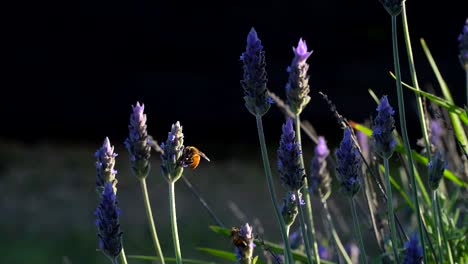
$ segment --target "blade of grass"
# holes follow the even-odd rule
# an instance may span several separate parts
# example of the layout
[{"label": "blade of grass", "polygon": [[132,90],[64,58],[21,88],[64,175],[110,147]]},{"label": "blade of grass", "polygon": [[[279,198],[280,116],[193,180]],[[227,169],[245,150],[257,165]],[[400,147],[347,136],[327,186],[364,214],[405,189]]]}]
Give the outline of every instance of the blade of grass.
[{"label": "blade of grass", "polygon": [[[151,261],[159,261],[162,259],[160,258],[155,256],[137,255],[128,255],[127,257],[130,259],[144,260]],[[216,262],[203,261],[199,260],[191,259],[184,258],[183,260],[185,263],[198,264],[216,264]],[[167,262],[176,262],[176,258],[166,257],[163,259]]]}]

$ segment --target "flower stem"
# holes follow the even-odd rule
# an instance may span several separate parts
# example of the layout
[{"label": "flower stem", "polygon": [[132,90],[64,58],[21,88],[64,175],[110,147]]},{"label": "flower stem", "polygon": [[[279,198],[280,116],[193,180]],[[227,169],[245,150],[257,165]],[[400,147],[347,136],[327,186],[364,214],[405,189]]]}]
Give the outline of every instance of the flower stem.
[{"label": "flower stem", "polygon": [[443,258],[442,247],[441,235],[440,228],[442,228],[439,222],[439,214],[437,206],[437,200],[436,202],[437,196],[437,190],[434,190],[433,189],[431,199],[432,197],[433,220],[434,218],[434,227],[437,237],[437,246],[438,254],[436,254],[436,262],[438,263],[442,263],[441,260]]},{"label": "flower stem", "polygon": [[279,222],[281,234],[283,240],[284,246],[285,263],[293,264],[294,260],[292,256],[289,239],[287,235],[287,232],[285,223],[278,206],[276,192],[274,188],[273,179],[269,162],[267,148],[263,129],[262,118],[261,116],[256,116],[257,127],[261,149],[263,163],[266,176],[271,199],[273,204],[274,209],[277,220]]},{"label": "flower stem", "polygon": [[398,248],[399,246],[397,238],[397,232],[396,228],[395,221],[393,206],[393,202],[390,178],[389,167],[389,158],[384,158],[385,175],[386,183],[386,190],[388,199],[387,202],[387,209],[388,217],[390,228],[393,252],[396,263],[400,263],[398,252]]},{"label": "flower stem", "polygon": [[121,264],[127,264],[126,256],[123,246],[121,252],[119,255],[119,257]]},{"label": "flower stem", "polygon": [[453,264],[454,262],[452,253],[452,249],[450,244],[447,238],[447,235],[444,228],[443,224],[441,224],[442,222],[442,213],[440,205],[440,200],[438,196],[436,196],[436,199],[437,209],[439,213],[438,215],[439,217],[440,229],[442,233],[442,235],[446,248],[449,261],[450,264]]},{"label": "flower stem", "polygon": [[156,229],[152,213],[151,205],[150,203],[146,182],[146,178],[139,178],[140,182],[141,189],[143,194],[144,202],[150,230],[155,249],[157,256],[160,257],[160,262],[161,264],[165,264],[164,258],[156,230]]},{"label": "flower stem", "polygon": [[359,224],[356,207],[355,201],[353,196],[350,199],[352,209],[352,213],[356,239],[358,240],[361,253],[359,254],[361,259],[361,263],[367,264],[367,254],[366,254],[363,241],[361,231]]},{"label": "flower stem", "polygon": [[[405,0],[402,3],[402,17],[404,36],[407,52],[409,63],[409,67],[413,85],[414,89],[420,90],[417,78],[414,60],[412,51],[410,35],[409,34],[407,18]],[[425,112],[423,107],[421,95],[415,92],[418,112],[418,114],[420,121],[421,129],[426,149],[426,154],[428,159],[430,160],[430,146],[427,128],[426,125],[426,121]]]},{"label": "flower stem", "polygon": [[302,235],[305,247],[306,254],[307,256],[308,264],[310,264],[314,263],[309,240],[307,233],[307,229],[305,221],[304,211],[301,204],[300,199],[301,199],[300,192],[298,189],[295,194],[297,198],[299,210],[299,214],[300,224]]},{"label": "flower stem", "polygon": [[177,224],[176,210],[175,193],[175,181],[170,180],[169,185],[169,195],[170,205],[171,223],[172,233],[174,246],[176,262],[178,264],[182,264],[182,260],[180,247],[179,240]]},{"label": "flower stem", "polygon": [[419,239],[420,239],[422,246],[424,259],[424,263],[428,263],[427,260],[427,256],[424,241],[423,225],[420,213],[419,201],[418,198],[416,181],[415,179],[414,164],[406,126],[406,122],[404,102],[403,91],[401,81],[401,75],[400,70],[398,50],[397,31],[397,23],[396,16],[391,16],[392,22],[392,37],[393,55],[395,70],[399,112],[400,118],[400,123],[405,150],[406,154],[408,158],[411,184],[413,196],[418,222]]},{"label": "flower stem", "polygon": [[[306,227],[307,235],[310,240],[309,240],[313,247],[313,251],[315,258],[315,263],[318,264],[320,263],[320,257],[318,251],[318,245],[316,241],[315,234],[315,230],[312,211],[312,207],[310,198],[310,194],[308,188],[308,181],[307,177],[304,177],[304,184],[302,189],[302,193],[304,200],[306,204],[306,209],[307,211],[305,215],[306,217],[308,229]],[[301,149],[300,155],[300,159],[301,167],[305,169],[303,156],[302,151],[301,133],[300,120],[300,115],[296,113],[295,118],[295,127],[296,139],[299,145],[300,151]],[[301,208],[301,215],[303,210]],[[303,235],[306,236],[305,232]]]}]

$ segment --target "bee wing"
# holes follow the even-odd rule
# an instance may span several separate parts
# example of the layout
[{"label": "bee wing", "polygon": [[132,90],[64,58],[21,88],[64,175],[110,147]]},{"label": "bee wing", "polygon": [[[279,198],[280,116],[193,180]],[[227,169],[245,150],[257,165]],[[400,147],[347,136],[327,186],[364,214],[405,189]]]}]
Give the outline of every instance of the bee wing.
[{"label": "bee wing", "polygon": [[199,151],[200,156],[202,157],[209,162],[210,162],[210,160],[203,152]]}]

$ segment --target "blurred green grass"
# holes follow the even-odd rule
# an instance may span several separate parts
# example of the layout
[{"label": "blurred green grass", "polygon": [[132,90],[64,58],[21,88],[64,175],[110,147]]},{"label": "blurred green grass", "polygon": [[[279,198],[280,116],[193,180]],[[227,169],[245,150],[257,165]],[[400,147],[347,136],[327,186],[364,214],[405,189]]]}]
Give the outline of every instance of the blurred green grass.
[{"label": "blurred green grass", "polygon": [[[45,143],[30,145],[2,141],[0,145],[0,192],[2,198],[0,202],[0,233],[1,263],[106,263],[106,259],[97,249],[97,239],[93,213],[98,201],[95,191],[95,160],[93,155],[96,148],[83,144],[69,144],[65,145]],[[204,197],[228,228],[232,226],[239,226],[246,221],[254,225],[256,232],[263,233],[264,239],[278,242],[280,238],[267,189],[260,158],[255,149],[239,146],[242,150],[237,152],[236,156],[216,158],[216,154],[204,149],[213,162],[203,162],[196,171],[186,170],[185,174]],[[121,224],[124,234],[124,245],[127,254],[153,255],[154,251],[147,227],[146,217],[138,182],[130,173],[127,151],[116,143],[116,151],[119,155],[116,161],[119,205],[122,211]],[[177,212],[182,251],[182,256],[227,263],[198,251],[195,247],[211,247],[231,251],[233,247],[229,239],[211,232],[207,226],[215,224],[198,201],[180,180],[176,187]],[[152,171],[148,179],[148,184],[155,222],[165,256],[173,256],[172,239],[170,231],[167,184],[159,172],[159,155],[153,154]],[[345,241],[351,236],[346,218],[337,216],[336,220]],[[275,176],[278,195],[282,198],[284,189],[279,183],[279,177]],[[325,237],[321,221],[317,221],[319,238]],[[317,219],[321,217],[318,202],[313,200]],[[270,156],[274,167],[275,150],[273,145],[270,149]],[[340,195],[335,195],[336,204],[346,204]],[[132,259],[130,263],[144,263]],[[311,157],[311,152],[306,152],[306,157]],[[256,250],[256,254],[262,255],[261,250]],[[237,206],[241,211],[232,210]]]}]

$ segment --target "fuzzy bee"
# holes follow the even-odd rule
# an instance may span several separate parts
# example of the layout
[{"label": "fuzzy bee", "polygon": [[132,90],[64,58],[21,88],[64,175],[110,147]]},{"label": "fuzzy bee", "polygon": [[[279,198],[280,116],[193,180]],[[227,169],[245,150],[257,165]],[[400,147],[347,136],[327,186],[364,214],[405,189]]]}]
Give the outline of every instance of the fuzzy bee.
[{"label": "fuzzy bee", "polygon": [[248,246],[248,244],[246,240],[239,234],[240,232],[239,228],[233,227],[231,229],[231,237],[233,244],[237,247],[239,247],[244,248]]},{"label": "fuzzy bee", "polygon": [[179,160],[179,164],[183,167],[189,167],[193,169],[195,169],[199,164],[202,156],[205,160],[210,161],[210,160],[205,154],[195,147],[191,146],[185,146],[182,155]]}]

